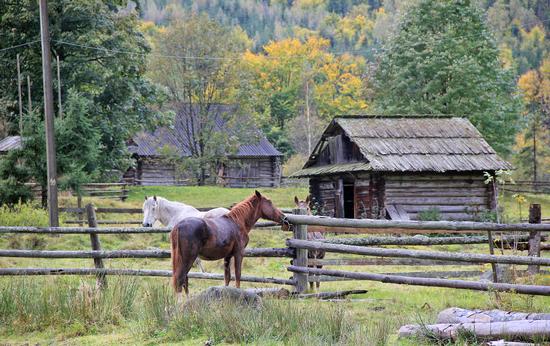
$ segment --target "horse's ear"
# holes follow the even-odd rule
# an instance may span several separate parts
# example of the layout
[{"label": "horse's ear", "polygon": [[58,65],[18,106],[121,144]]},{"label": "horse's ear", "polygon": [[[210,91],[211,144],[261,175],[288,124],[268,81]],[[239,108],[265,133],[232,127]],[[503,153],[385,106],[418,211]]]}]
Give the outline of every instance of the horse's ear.
[{"label": "horse's ear", "polygon": [[310,200],[310,196],[309,194],[306,198],[306,201],[305,199],[306,204],[309,204]]},{"label": "horse's ear", "polygon": [[298,206],[299,204],[299,200],[297,196],[295,196],[294,199],[295,204]]},{"label": "horse's ear", "polygon": [[154,201],[157,201],[157,197],[155,194],[153,197]]},{"label": "horse's ear", "polygon": [[146,194],[145,196],[145,200],[146,202],[148,198]]},{"label": "horse's ear", "polygon": [[261,198],[262,196],[260,192],[256,190],[255,189],[255,193],[256,197]]}]

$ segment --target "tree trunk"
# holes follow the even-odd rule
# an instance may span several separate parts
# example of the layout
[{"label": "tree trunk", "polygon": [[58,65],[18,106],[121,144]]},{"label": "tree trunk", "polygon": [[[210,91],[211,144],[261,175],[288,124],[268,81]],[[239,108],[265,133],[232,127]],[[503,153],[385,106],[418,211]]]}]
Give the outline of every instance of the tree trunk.
[{"label": "tree trunk", "polygon": [[456,307],[452,307],[444,310],[438,314],[437,323],[441,324],[444,323],[476,323],[499,322],[526,320],[550,320],[550,313],[535,313],[513,312],[498,310],[497,309],[491,310],[469,310]]},{"label": "tree trunk", "polygon": [[495,322],[481,323],[438,324],[432,325],[408,325],[402,326],[399,330],[399,337],[406,337],[428,335],[437,337],[443,339],[449,339],[456,340],[459,335],[463,332],[472,333],[477,337],[486,339],[505,338],[509,338],[525,340],[540,340],[543,338],[550,338],[550,321],[546,320],[540,320],[536,321],[528,320],[520,321]]}]

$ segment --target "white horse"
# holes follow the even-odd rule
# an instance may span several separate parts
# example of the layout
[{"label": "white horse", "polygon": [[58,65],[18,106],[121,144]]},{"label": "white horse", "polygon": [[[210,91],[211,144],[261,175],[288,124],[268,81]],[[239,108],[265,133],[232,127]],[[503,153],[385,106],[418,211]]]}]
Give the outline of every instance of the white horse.
[{"label": "white horse", "polygon": [[[197,217],[201,218],[216,217],[226,215],[229,211],[229,209],[219,207],[210,210],[206,212],[202,212],[192,206],[183,203],[171,201],[164,198],[155,196],[151,197],[145,196],[145,200],[143,206],[143,213],[144,217],[143,222],[143,227],[152,227],[155,222],[158,221],[166,227],[172,228],[182,220],[189,217]],[[198,257],[196,263],[203,273],[205,271]]]}]

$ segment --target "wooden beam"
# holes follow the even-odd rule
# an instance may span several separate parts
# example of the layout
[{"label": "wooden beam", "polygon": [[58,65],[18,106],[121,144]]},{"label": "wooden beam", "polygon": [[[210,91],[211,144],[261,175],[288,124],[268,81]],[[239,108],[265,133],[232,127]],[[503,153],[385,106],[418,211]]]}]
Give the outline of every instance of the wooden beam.
[{"label": "wooden beam", "polygon": [[365,255],[370,256],[393,257],[455,261],[459,262],[480,263],[493,263],[520,264],[524,265],[535,264],[550,266],[550,258],[543,258],[523,256],[491,255],[468,253],[460,253],[395,249],[375,248],[345,245],[323,243],[315,241],[288,239],[287,244],[289,247],[302,248],[313,250],[321,250],[329,252]]},{"label": "wooden beam", "polygon": [[[414,236],[412,237],[375,237],[353,238],[333,238],[318,240],[321,242],[335,244],[340,244],[362,246],[396,245],[410,246],[413,245],[437,245],[460,244],[484,244],[488,242],[488,236],[471,236],[449,237],[436,237]],[[502,241],[507,242],[520,241],[524,241],[528,240],[528,236],[524,235],[525,236],[510,236],[502,237]]]},{"label": "wooden beam", "polygon": [[550,296],[550,286],[523,285],[500,283],[479,282],[471,281],[455,280],[432,278],[420,278],[395,275],[379,274],[363,272],[355,272],[335,270],[320,269],[294,266],[292,265],[287,268],[290,272],[298,272],[319,275],[326,275],[338,277],[350,278],[356,280],[361,280],[376,281],[388,283],[435,287],[442,287],[460,289],[465,289],[487,291],[512,292],[520,294],[539,295]]},{"label": "wooden beam", "polygon": [[395,229],[434,230],[471,231],[502,231],[500,232],[511,231],[525,232],[534,231],[550,231],[550,224],[501,224],[485,222],[465,222],[443,221],[393,221],[369,219],[343,219],[319,216],[299,215],[286,214],[288,221],[294,224],[306,224],[312,226],[339,227],[362,228],[388,229],[390,233]]},{"label": "wooden beam", "polygon": [[[157,270],[135,269],[110,269],[105,268],[101,269],[93,268],[0,268],[0,276],[15,276],[54,275],[111,275],[134,276],[145,276],[168,277],[172,276],[172,270]],[[242,276],[241,281],[249,282],[281,284],[294,286],[293,280],[276,278],[249,276]],[[189,278],[197,279],[220,280],[224,280],[224,274],[191,272],[187,274]],[[233,275],[232,280],[236,280]]]},{"label": "wooden beam", "polygon": [[[81,250],[71,251],[57,250],[53,251],[47,250],[18,250],[2,249],[0,252],[0,257],[38,258],[95,258],[99,259],[104,258],[170,258],[170,251],[161,249],[151,250]],[[292,257],[294,253],[293,249],[285,248],[249,248],[245,250],[245,257]]]}]

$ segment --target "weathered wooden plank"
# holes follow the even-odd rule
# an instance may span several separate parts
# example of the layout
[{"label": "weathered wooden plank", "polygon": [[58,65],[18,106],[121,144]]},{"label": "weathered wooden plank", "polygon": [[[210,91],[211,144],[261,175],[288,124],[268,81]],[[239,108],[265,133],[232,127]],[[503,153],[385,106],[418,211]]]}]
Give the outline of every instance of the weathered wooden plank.
[{"label": "weathered wooden plank", "polygon": [[400,197],[392,196],[388,194],[387,197],[387,203],[391,204],[412,205],[436,205],[462,205],[466,206],[471,205],[483,205],[487,204],[488,200],[487,196],[479,197],[447,197],[443,196],[439,197],[431,197],[419,195],[415,197]]},{"label": "weathered wooden plank", "polygon": [[397,181],[407,181],[411,180],[416,181],[422,181],[445,180],[449,180],[453,181],[460,180],[468,181],[466,180],[481,181],[486,180],[482,174],[448,174],[444,173],[442,174],[402,174],[404,175],[386,174],[385,176],[386,180]]},{"label": "weathered wooden plank", "polygon": [[[484,272],[472,270],[470,271],[424,271],[389,273],[381,273],[384,275],[397,275],[409,277],[430,278],[452,278],[473,277],[477,277],[481,276]],[[316,276],[318,275],[313,275],[308,277],[308,282],[324,282],[343,281],[347,281],[354,280],[350,278],[336,277],[324,275]]]},{"label": "weathered wooden plank", "polygon": [[[0,249],[0,257],[12,257],[35,258],[170,258],[170,251],[161,249],[149,250],[74,250],[70,251],[66,250],[22,250]],[[245,257],[293,257],[294,251],[288,248],[247,248],[245,251]]]},{"label": "weathered wooden plank", "polygon": [[459,253],[447,252],[391,249],[364,247],[347,245],[322,243],[317,241],[313,241],[292,239],[288,239],[287,244],[289,247],[304,248],[311,250],[321,250],[329,252],[365,255],[369,256],[392,257],[446,260],[461,262],[480,263],[491,263],[522,264],[527,265],[534,264],[550,266],[550,258],[543,258],[523,256],[518,256],[500,255],[502,256],[468,253]]},{"label": "weathered wooden plank", "polygon": [[[172,270],[157,270],[135,269],[119,269],[105,268],[101,269],[93,268],[0,268],[0,276],[18,276],[22,275],[26,276],[41,275],[111,275],[134,276],[147,276],[168,277],[172,276]],[[294,282],[288,279],[284,279],[265,277],[247,276],[241,276],[241,281],[247,282],[268,283],[280,284],[293,286]],[[187,277],[194,279],[220,280],[224,280],[224,274],[208,273],[190,272]],[[233,275],[230,280],[236,280]]]},{"label": "weathered wooden plank", "polygon": [[354,266],[358,265],[362,266],[366,265],[383,266],[404,266],[402,265],[411,266],[456,266],[458,265],[463,266],[476,265],[478,264],[463,263],[459,264],[453,261],[430,260],[422,259],[400,258],[343,258],[341,259],[308,259],[308,265],[337,265]]},{"label": "weathered wooden plank", "polygon": [[[485,291],[513,292],[519,294],[539,295],[550,296],[550,286],[524,285],[515,284],[497,283],[481,282],[445,279],[408,277],[404,276],[396,275],[379,274],[363,272],[356,272],[300,267],[292,265],[286,269],[292,272],[296,272],[319,275],[327,275],[331,276],[349,278],[357,280],[361,280],[378,281],[384,283],[388,283],[436,287],[444,287],[458,289],[465,289]],[[548,330],[550,334],[550,327]]]},{"label": "weathered wooden plank", "polygon": [[[417,245],[421,246],[434,245],[465,244],[484,244],[488,242],[488,236],[471,236],[449,237],[438,237],[416,236],[411,237],[407,236],[403,237],[374,237],[352,238],[333,238],[318,240],[318,241],[326,243],[350,245],[363,246],[397,245],[406,246],[412,246]],[[513,243],[515,241],[526,241],[530,237],[526,235],[520,236],[503,236],[502,241]]]},{"label": "weathered wooden plank", "polygon": [[453,234],[457,233],[464,234],[477,234],[482,231],[476,230],[462,230],[458,231],[454,230],[436,229],[427,230],[419,229],[395,228],[373,228],[341,227],[319,226],[308,226],[308,232],[335,233],[360,234]]},{"label": "weathered wooden plank", "polygon": [[346,219],[317,216],[286,214],[288,221],[294,224],[302,224],[335,227],[366,228],[394,228],[413,229],[436,230],[452,230],[456,231],[463,230],[488,231],[486,230],[503,231],[516,231],[520,232],[537,231],[550,231],[550,225],[542,224],[501,224],[485,222],[463,222],[441,221],[394,221],[370,219]]},{"label": "weathered wooden plank", "polygon": [[[97,228],[97,223],[96,214],[94,208],[95,207],[91,204],[86,205],[86,210],[88,222],[88,226],[92,228]],[[91,247],[93,251],[101,251],[101,245],[98,234],[94,233],[90,233]],[[101,288],[105,288],[107,285],[105,274],[97,274],[97,285]],[[96,269],[103,269],[104,265],[101,258],[94,258],[94,264]]]}]

